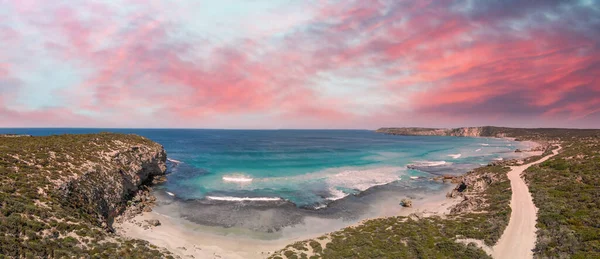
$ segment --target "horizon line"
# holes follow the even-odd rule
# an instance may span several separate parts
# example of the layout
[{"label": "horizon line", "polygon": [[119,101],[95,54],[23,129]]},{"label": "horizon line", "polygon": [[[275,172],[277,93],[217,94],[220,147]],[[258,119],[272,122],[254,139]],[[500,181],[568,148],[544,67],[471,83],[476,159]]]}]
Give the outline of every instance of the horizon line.
[{"label": "horizon line", "polygon": [[501,126],[484,125],[486,126],[470,126],[448,127],[438,127],[416,126],[386,126],[373,129],[361,128],[205,128],[183,127],[179,128],[143,127],[45,127],[41,126],[37,127],[0,127],[0,129],[110,129],[145,129],[168,130],[251,130],[256,131],[263,130],[267,131],[290,130],[329,130],[333,131],[338,130],[372,131],[380,129],[391,128],[418,128],[441,129],[473,128],[474,127],[493,127],[502,128],[525,129],[567,129],[590,130],[600,130],[600,128],[580,128],[572,127],[574,128],[566,127],[523,127]]}]

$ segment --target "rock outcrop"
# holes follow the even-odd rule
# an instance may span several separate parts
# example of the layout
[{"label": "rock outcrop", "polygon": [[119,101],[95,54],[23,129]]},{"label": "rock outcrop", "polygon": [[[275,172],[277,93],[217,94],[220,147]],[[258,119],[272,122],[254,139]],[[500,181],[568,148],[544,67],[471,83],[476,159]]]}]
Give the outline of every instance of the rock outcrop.
[{"label": "rock outcrop", "polygon": [[401,201],[401,205],[404,207],[412,207],[412,200],[408,199],[402,199]]},{"label": "rock outcrop", "polygon": [[115,217],[122,211],[129,200],[135,197],[139,198],[144,196],[136,196],[136,192],[141,191],[143,185],[151,183],[155,177],[164,176],[166,169],[166,153],[162,146],[156,144],[144,145],[119,141],[114,149],[100,154],[101,161],[88,163],[85,170],[80,174],[59,185],[58,189],[64,204],[86,208],[87,212],[95,215],[101,225],[110,228]]},{"label": "rock outcrop", "polygon": [[462,197],[463,201],[451,208],[451,214],[469,213],[480,209],[486,205],[486,201],[482,194],[492,183],[500,181],[498,173],[486,172],[480,169],[481,172],[470,172],[460,177],[460,180],[455,188],[447,194],[447,197],[452,198]]},{"label": "rock outcrop", "polygon": [[162,178],[166,170],[166,154],[162,146],[141,136],[123,134],[101,133],[99,134],[88,134],[21,137],[0,137],[0,241],[0,254],[12,258],[101,258],[166,258],[169,253],[155,248],[140,240],[121,238],[113,233],[112,224],[115,217],[123,211],[127,204],[136,204],[146,211],[149,203],[153,202],[147,184]]},{"label": "rock outcrop", "polygon": [[486,126],[484,127],[466,127],[449,129],[427,128],[417,128],[413,127],[403,128],[382,128],[377,130],[376,132],[381,133],[393,135],[418,136],[447,136],[470,137],[505,137],[504,133],[498,131],[498,128]]},{"label": "rock outcrop", "polygon": [[0,134],[0,137],[32,137],[32,135],[22,134]]}]

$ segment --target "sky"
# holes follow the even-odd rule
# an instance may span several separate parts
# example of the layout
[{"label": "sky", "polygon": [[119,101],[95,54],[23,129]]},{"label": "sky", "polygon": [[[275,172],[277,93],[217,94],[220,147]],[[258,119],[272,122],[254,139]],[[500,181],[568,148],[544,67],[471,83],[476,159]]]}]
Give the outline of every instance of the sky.
[{"label": "sky", "polygon": [[441,1],[363,0],[218,0],[0,0],[0,127],[215,128],[278,129],[282,128],[363,129],[398,126],[448,127],[489,125],[519,127],[557,127],[600,128],[600,0],[540,1],[508,0],[504,1],[452,0]]}]

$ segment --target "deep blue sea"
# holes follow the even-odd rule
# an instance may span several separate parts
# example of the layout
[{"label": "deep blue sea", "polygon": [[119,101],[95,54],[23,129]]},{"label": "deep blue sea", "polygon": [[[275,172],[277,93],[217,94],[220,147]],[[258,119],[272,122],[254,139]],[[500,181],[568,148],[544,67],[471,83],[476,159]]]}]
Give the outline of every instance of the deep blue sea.
[{"label": "deep blue sea", "polygon": [[461,174],[471,169],[496,160],[518,157],[520,153],[514,153],[515,148],[525,148],[522,143],[502,139],[482,138],[390,136],[364,130],[216,130],[174,129],[36,129],[0,129],[0,133],[10,133],[40,135],[93,133],[106,131],[139,134],[162,144],[168,153],[170,174],[167,183],[159,187],[170,195],[186,200],[212,200],[221,202],[270,201],[289,201],[300,207],[316,209],[326,207],[328,203],[347,196],[357,194],[372,187],[399,181],[411,182],[444,174]]}]

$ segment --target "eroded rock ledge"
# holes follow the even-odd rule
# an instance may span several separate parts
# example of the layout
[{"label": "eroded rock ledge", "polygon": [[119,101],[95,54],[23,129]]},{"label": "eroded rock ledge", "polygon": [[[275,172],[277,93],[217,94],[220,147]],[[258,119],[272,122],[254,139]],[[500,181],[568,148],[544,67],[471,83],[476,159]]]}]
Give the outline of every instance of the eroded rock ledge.
[{"label": "eroded rock ledge", "polygon": [[103,151],[97,154],[101,160],[96,162],[88,161],[85,165],[85,170],[80,174],[59,185],[58,189],[65,204],[86,208],[88,213],[94,214],[103,226],[110,228],[116,216],[120,214],[126,205],[132,198],[156,177],[164,175],[166,170],[166,153],[162,146],[155,143],[144,145],[137,143],[131,143],[114,140],[115,146],[107,151]]},{"label": "eroded rock ledge", "polygon": [[376,132],[381,133],[393,135],[418,136],[447,136],[470,137],[505,137],[507,134],[498,131],[499,128],[487,126],[482,127],[467,127],[447,129],[431,128],[419,128],[415,127],[399,128],[382,128],[377,130]]},{"label": "eroded rock ledge", "polygon": [[[162,178],[166,170],[166,154],[162,146],[146,138],[135,135],[103,133],[99,134],[61,135],[41,137],[0,137],[0,241],[0,254],[13,258],[29,257],[36,258],[99,258],[130,257],[149,258],[170,257],[169,252],[158,249],[141,240],[124,239],[112,233],[112,224],[114,220],[132,200],[136,195],[149,193],[147,184]],[[140,197],[141,202],[152,199]]]}]

